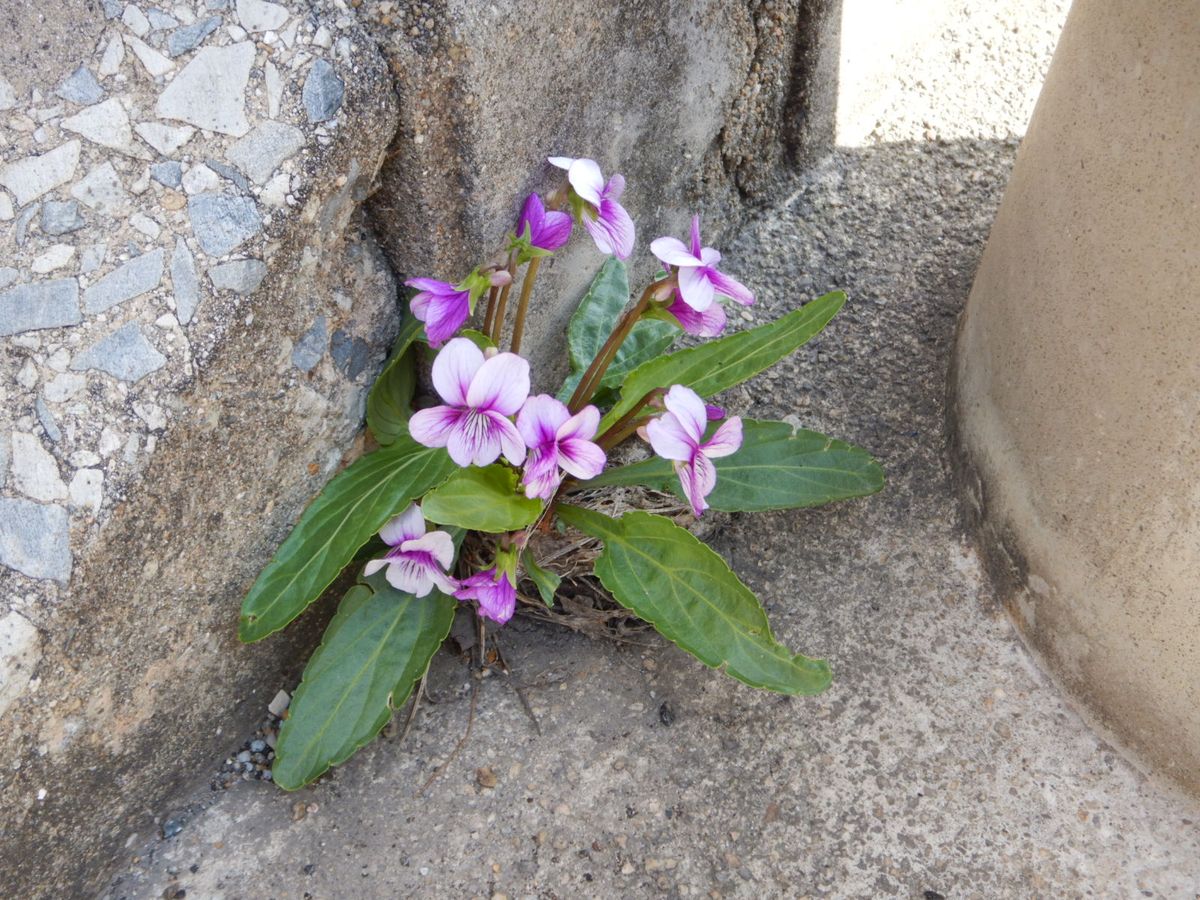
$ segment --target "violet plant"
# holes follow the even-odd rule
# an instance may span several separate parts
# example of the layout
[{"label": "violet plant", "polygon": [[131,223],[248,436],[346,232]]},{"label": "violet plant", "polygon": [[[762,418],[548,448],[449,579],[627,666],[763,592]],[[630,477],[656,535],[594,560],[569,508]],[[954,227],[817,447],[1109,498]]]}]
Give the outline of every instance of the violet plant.
[{"label": "violet plant", "polygon": [[[662,269],[631,306],[626,264],[635,248],[635,225],[619,201],[626,183],[620,174],[607,180],[593,160],[552,157],[548,162],[566,171],[567,182],[546,201],[534,194],[524,202],[503,263],[479,267],[457,284],[424,277],[405,282],[416,291],[391,355],[368,398],[367,423],[379,447],[346,467],[312,502],[242,602],[239,636],[245,642],[259,641],[293,621],[347,569],[357,573],[303,674],[277,742],[273,780],[289,790],[308,783],[373,739],[421,681],[460,604],[471,604],[480,620],[503,626],[521,602],[554,604],[561,578],[536,559],[534,535],[558,529],[600,542],[593,575],[613,599],[700,661],[754,687],[795,695],[819,694],[831,681],[827,662],[791,652],[775,640],[761,604],[718,554],[673,519],[636,509],[611,517],[589,502],[605,489],[637,487],[673,492],[681,499],[681,517],[808,507],[873,493],[883,486],[883,471],[864,450],[784,422],[744,420],[704,401],[782,360],[822,330],[846,301],[840,291],[824,295],[768,324],[727,335],[723,301],[752,305],[753,293],[719,267],[721,254],[702,244],[699,216],[692,219],[689,243],[667,235],[649,244]],[[580,224],[606,259],[571,320],[566,341],[572,371],[557,395],[531,394],[530,365],[519,352],[539,265],[569,242],[574,224]],[[441,402],[413,412],[417,356],[426,343],[433,355],[432,384]],[[458,551],[471,532],[491,563],[469,572]],[[521,283],[508,349],[503,349],[509,295],[519,274]],[[629,440],[643,445],[643,458],[614,464],[615,450]],[[681,332],[710,340],[670,353]],[[483,302],[483,332],[464,328]],[[530,583],[541,601],[519,593],[522,583]]]}]

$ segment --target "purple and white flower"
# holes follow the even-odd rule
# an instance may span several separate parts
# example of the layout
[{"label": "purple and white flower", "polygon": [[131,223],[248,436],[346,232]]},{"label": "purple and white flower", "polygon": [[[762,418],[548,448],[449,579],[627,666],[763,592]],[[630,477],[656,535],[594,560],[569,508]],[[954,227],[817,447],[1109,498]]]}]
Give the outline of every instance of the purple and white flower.
[{"label": "purple and white flower", "polygon": [[460,588],[453,595],[460,600],[477,600],[479,615],[492,620],[502,625],[511,619],[516,607],[516,594],[515,587],[506,571],[496,573],[498,568],[494,567],[462,580]]},{"label": "purple and white flower", "polygon": [[695,311],[702,313],[709,309],[716,297],[723,296],[745,305],[751,305],[755,301],[752,292],[735,279],[717,270],[721,255],[716,249],[701,246],[698,214],[692,219],[690,248],[674,237],[659,237],[651,243],[651,251],[662,263],[678,268],[679,297]]},{"label": "purple and white flower", "polygon": [[683,300],[676,289],[671,304],[664,309],[675,318],[686,333],[700,337],[716,337],[724,332],[727,321],[725,310],[719,302],[710,304],[703,312],[699,312]]},{"label": "purple and white flower", "polygon": [[458,466],[488,466],[502,454],[514,465],[520,465],[526,457],[526,447],[519,431],[509,418],[518,412],[528,396],[530,388],[529,363],[514,353],[499,353],[486,360],[482,351],[468,338],[454,338],[440,351],[432,367],[432,383],[445,404],[416,412],[410,419],[409,431],[414,440],[428,447],[445,447]]},{"label": "purple and white flower", "polygon": [[522,480],[527,498],[551,499],[563,478],[563,471],[582,480],[596,477],[603,470],[606,458],[603,450],[592,440],[598,428],[600,414],[595,406],[589,405],[573,416],[564,403],[549,395],[543,394],[531,397],[526,401],[517,418],[517,427],[529,451]]},{"label": "purple and white flower", "polygon": [[540,197],[535,193],[528,197],[521,211],[516,228],[516,236],[518,240],[527,239],[531,247],[549,253],[557,250],[566,245],[570,237],[572,226],[571,216],[565,212],[552,210],[547,212]]},{"label": "purple and white flower", "polygon": [[390,549],[382,559],[371,560],[365,566],[364,575],[369,576],[386,567],[386,579],[396,589],[410,593],[417,597],[425,597],[435,587],[443,593],[451,594],[459,587],[458,583],[445,573],[454,562],[454,544],[449,534],[440,530],[426,533],[425,521],[419,507],[412,503],[405,512],[391,519],[378,533]]},{"label": "purple and white flower", "polygon": [[459,330],[471,313],[471,296],[469,290],[441,281],[429,278],[411,278],[404,283],[408,286],[417,288],[420,292],[412,298],[410,306],[413,315],[425,324],[426,335],[431,346],[438,347]]},{"label": "purple and white flower", "polygon": [[568,180],[575,193],[585,205],[580,215],[581,223],[602,253],[615,255],[620,260],[627,260],[632,253],[636,235],[633,221],[618,201],[625,188],[625,178],[618,173],[606,182],[599,166],[594,160],[563,157],[549,157],[548,161],[556,167],[566,170]]},{"label": "purple and white flower", "polygon": [[663,400],[667,411],[644,426],[644,435],[657,455],[672,462],[694,515],[699,516],[708,506],[705,499],[715,486],[717,473],[711,459],[727,456],[735,452],[743,443],[741,417],[732,417],[720,425],[708,441],[702,440],[708,419],[708,410],[702,399],[691,389],[681,385],[673,385]]}]

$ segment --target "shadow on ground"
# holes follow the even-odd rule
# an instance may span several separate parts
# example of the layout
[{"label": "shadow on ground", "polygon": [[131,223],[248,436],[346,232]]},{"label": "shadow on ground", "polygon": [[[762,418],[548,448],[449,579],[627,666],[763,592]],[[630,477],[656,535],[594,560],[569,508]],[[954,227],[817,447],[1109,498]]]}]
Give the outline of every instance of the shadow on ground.
[{"label": "shadow on ground", "polygon": [[[244,783],[223,794],[195,794],[178,837],[131,848],[110,897],[210,896],[648,896],[1078,896],[1182,895],[1200,886],[1200,849],[1191,806],[1149,784],[1088,730],[1033,665],[994,604],[962,532],[943,460],[943,391],[953,331],[1012,161],[1016,143],[963,141],[839,151],[781,190],[779,206],[725,248],[728,268],[750,283],[761,299],[746,324],[768,320],[825,291],[843,287],[852,300],[823,336],[780,367],[724,398],[733,411],[757,417],[797,416],[798,422],[870,448],[890,475],[884,494],[828,509],[727,517],[714,544],[764,600],[780,638],[798,650],[831,659],[835,686],[818,699],[789,699],[746,689],[656,640],[639,647],[595,643],[549,626],[518,622],[503,633],[506,655],[540,722],[539,735],[505,678],[484,680],[470,742],[423,796],[418,791],[464,732],[471,684],[462,663],[443,652],[430,677],[434,698],[403,745],[394,733],[311,789],[290,796],[266,784]],[[496,775],[496,787],[481,787],[475,771],[485,766]]]}]

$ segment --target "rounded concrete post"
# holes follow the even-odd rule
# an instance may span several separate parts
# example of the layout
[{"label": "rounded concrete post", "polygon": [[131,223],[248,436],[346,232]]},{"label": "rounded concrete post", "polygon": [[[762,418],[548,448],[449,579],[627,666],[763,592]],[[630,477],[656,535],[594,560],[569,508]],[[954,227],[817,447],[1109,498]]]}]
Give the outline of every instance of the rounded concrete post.
[{"label": "rounded concrete post", "polygon": [[957,461],[989,564],[1022,634],[1051,671],[1102,728],[1146,767],[1200,794],[1200,52],[1200,10],[1194,2],[1109,3],[1075,0],[991,235],[960,328],[951,384]]}]

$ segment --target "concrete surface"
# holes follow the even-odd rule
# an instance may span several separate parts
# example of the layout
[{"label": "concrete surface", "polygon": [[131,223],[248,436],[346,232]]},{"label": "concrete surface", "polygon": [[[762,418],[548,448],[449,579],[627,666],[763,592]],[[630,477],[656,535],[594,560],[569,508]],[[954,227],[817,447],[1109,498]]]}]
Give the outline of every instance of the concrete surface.
[{"label": "concrete surface", "polygon": [[[508,662],[540,725],[536,732],[508,678],[496,674],[481,683],[472,735],[441,776],[422,794],[432,772],[450,757],[467,724],[471,683],[464,661],[446,650],[436,658],[430,686],[437,705],[423,705],[407,741],[394,731],[315,787],[291,795],[251,781],[157,811],[173,838],[131,833],[106,897],[440,897],[832,896],[837,897],[1192,897],[1200,888],[1200,842],[1195,804],[1149,781],[1089,729],[1031,660],[995,598],[962,528],[944,458],[944,385],[955,325],[1015,154],[1015,140],[926,138],[902,120],[884,145],[840,150],[794,181],[778,184],[779,207],[724,248],[729,266],[760,293],[746,324],[771,318],[826,289],[843,287],[853,300],[825,334],[790,361],[725,399],[739,414],[784,416],[868,447],[884,463],[890,482],[882,495],[828,509],[723,519],[714,543],[764,600],[781,640],[833,662],[835,685],[824,697],[797,701],[753,692],[649,638],[635,647],[600,643],[519,619],[501,635]],[[941,69],[941,90],[916,52],[902,63],[906,83],[950,104],[974,104],[978,118],[1003,129],[1032,92],[1004,78],[1012,66],[1044,67],[1054,39],[1031,28],[1028,42],[971,83]],[[948,33],[969,46],[990,40],[996,16],[957,17]],[[1048,10],[1033,3],[1010,3],[1001,12],[1042,23]]]},{"label": "concrete surface", "polygon": [[1200,310],[1193,301],[1200,281],[1200,212],[1194,189],[1200,165],[1200,60],[1194,52],[1200,29],[1195,9],[1167,2],[1115,6],[1081,1],[1071,13],[984,255],[962,325],[955,365],[960,444],[971,472],[967,478],[991,562],[1014,620],[1051,670],[1121,744],[1134,748],[1146,766],[1200,794],[1200,518],[1197,514],[1200,404]]}]

